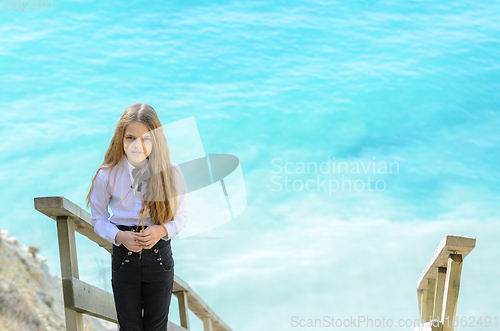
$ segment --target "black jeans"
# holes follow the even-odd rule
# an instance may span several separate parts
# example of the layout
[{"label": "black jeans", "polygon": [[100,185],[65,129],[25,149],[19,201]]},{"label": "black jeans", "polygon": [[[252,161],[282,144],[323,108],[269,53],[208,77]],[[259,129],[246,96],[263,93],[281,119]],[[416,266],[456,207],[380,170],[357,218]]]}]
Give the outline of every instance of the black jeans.
[{"label": "black jeans", "polygon": [[[117,246],[113,244],[112,263],[112,286],[120,331],[163,331],[167,330],[168,315],[172,294],[174,275],[174,262],[171,249],[170,240],[166,241],[161,239],[150,249],[142,249],[142,256],[138,253],[130,251],[123,245]],[[130,227],[119,225],[119,229],[124,231],[135,230],[135,227]]]}]

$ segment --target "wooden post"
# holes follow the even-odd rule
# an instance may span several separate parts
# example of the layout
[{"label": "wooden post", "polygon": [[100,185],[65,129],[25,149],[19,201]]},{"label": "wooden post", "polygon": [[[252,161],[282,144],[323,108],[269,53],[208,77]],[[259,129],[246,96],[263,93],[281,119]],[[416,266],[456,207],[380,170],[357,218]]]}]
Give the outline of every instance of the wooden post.
[{"label": "wooden post", "polygon": [[447,269],[443,267],[438,267],[438,274],[437,276],[436,287],[434,305],[433,314],[433,318],[439,320],[440,322],[444,322],[441,320],[442,314],[443,300],[444,292],[446,277],[446,271]]},{"label": "wooden post", "polygon": [[178,301],[180,318],[180,322],[181,326],[190,331],[188,311],[188,305],[187,292],[183,291],[182,291],[175,292]]},{"label": "wooden post", "polygon": [[[65,312],[66,330],[77,331],[84,331],[83,322],[83,313],[118,324],[114,301],[112,293],[102,290],[79,279],[75,231],[86,237],[105,249],[108,253],[112,254],[113,244],[101,237],[95,232],[90,220],[91,215],[74,203],[63,197],[57,196],[39,197],[34,199],[35,209],[48,217],[56,221],[61,268],[63,296]],[[174,274],[173,294],[183,292],[181,297],[182,303],[180,310],[184,311],[185,323],[189,328],[188,313],[188,308],[194,315],[203,320],[205,330],[215,330],[232,331],[221,318],[181,279]],[[183,326],[179,326],[169,321],[169,330],[188,330]]]},{"label": "wooden post", "polygon": [[433,279],[429,278],[428,281],[427,297],[426,308],[426,314],[424,320],[426,322],[432,321],[433,317],[434,299],[435,295],[436,279]]},{"label": "wooden post", "polygon": [[[74,220],[67,216],[57,216],[56,223],[57,221],[57,228],[59,245],[59,249],[61,268],[61,272],[62,280],[73,278],[71,277],[79,278],[77,259],[77,254],[75,236],[75,231]],[[83,331],[83,314],[67,308],[66,309],[67,301],[67,295],[64,296],[65,305],[65,309],[66,331]],[[73,292],[71,296],[75,295]]]},{"label": "wooden post", "polygon": [[204,331],[213,331],[212,326],[212,321],[210,317],[208,316],[203,316],[202,319],[204,327]]},{"label": "wooden post", "polygon": [[418,306],[419,308],[419,315],[421,318],[422,314],[422,302],[423,290],[421,289],[417,289]]},{"label": "wooden post", "polygon": [[461,254],[450,254],[448,258],[447,269],[444,292],[442,311],[443,331],[454,331],[454,325],[453,320],[456,314],[456,310],[458,301],[461,273],[463,260]]},{"label": "wooden post", "polygon": [[[428,290],[426,289],[422,289],[420,303],[421,303],[421,307],[420,314],[421,319],[425,321],[427,312],[427,294]],[[427,282],[427,279],[425,279],[421,282]]]}]

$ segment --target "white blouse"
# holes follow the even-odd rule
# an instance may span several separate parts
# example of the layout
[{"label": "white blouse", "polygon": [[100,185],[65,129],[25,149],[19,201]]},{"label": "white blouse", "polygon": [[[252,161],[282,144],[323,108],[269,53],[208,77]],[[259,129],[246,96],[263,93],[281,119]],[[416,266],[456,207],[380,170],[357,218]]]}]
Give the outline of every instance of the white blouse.
[{"label": "white blouse", "polygon": [[[123,160],[112,169],[100,169],[95,181],[93,191],[90,197],[91,217],[90,219],[96,233],[100,236],[116,246],[120,246],[122,244],[116,241],[116,234],[120,231],[116,225],[136,226],[141,225],[138,213],[142,207],[142,195],[145,191],[146,183],[143,182],[140,193],[131,187],[133,181],[132,172],[133,167],[124,154]],[[179,194],[178,198],[179,208],[173,220],[165,224],[168,234],[160,239],[166,240],[170,240],[186,226],[188,215],[185,204],[186,189],[184,177],[179,166],[172,161],[172,165],[179,175],[175,182],[176,182]],[[148,214],[143,225],[150,226],[151,217]],[[114,214],[110,217],[108,210],[108,204]],[[109,177],[110,179],[108,187],[105,188]]]}]

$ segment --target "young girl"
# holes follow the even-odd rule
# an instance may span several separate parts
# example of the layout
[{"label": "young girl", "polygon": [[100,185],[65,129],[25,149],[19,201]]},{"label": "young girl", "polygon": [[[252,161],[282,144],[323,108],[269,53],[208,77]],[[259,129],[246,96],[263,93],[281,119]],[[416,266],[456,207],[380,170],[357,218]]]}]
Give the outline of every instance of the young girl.
[{"label": "young girl", "polygon": [[[181,171],[176,163],[170,161],[170,154],[160,121],[154,109],[147,104],[133,104],[125,110],[119,121],[103,162],[95,174],[90,191],[87,197],[87,204],[91,209],[91,221],[96,233],[113,244],[112,259],[112,286],[120,331],[163,331],[167,329],[168,315],[174,281],[174,263],[170,240],[185,227],[188,216],[185,206],[186,185]],[[109,218],[108,204],[113,212],[113,216]]]}]

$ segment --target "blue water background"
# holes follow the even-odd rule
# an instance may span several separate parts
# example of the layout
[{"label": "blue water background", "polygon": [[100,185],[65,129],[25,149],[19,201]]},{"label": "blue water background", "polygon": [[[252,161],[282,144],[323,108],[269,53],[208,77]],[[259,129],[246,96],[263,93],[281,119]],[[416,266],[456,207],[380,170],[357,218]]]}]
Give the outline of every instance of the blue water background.
[{"label": "blue water background", "polygon": [[[148,103],[156,109],[163,124],[194,115],[206,153],[230,153],[240,158],[249,202],[241,217],[206,234],[224,239],[175,241],[176,272],[235,330],[293,330],[291,316],[307,319],[333,315],[346,318],[363,314],[375,318],[417,318],[418,312],[415,284],[421,271],[445,233],[477,236],[477,247],[464,261],[458,316],[495,316],[500,309],[499,266],[493,261],[498,247],[500,110],[500,1],[465,1],[177,1],[150,2],[130,1],[55,1],[53,11],[37,12],[0,11],[0,36],[1,182],[0,227],[26,244],[40,245],[52,273],[60,274],[55,222],[33,209],[33,197],[63,195],[83,208],[93,174],[101,162],[121,113],[132,103]],[[316,182],[341,178],[336,174],[299,173],[300,162],[318,164],[329,160],[350,162],[398,162],[398,173],[372,174],[372,179],[385,181],[384,191],[324,191]],[[81,278],[110,291],[108,256],[94,244],[77,235]],[[286,179],[297,184],[288,191],[277,186]],[[297,189],[308,180],[314,180],[314,190]],[[346,178],[366,180],[368,174],[346,174]],[[272,164],[283,166],[290,161],[288,175]],[[174,303],[170,319],[178,322]]]}]

